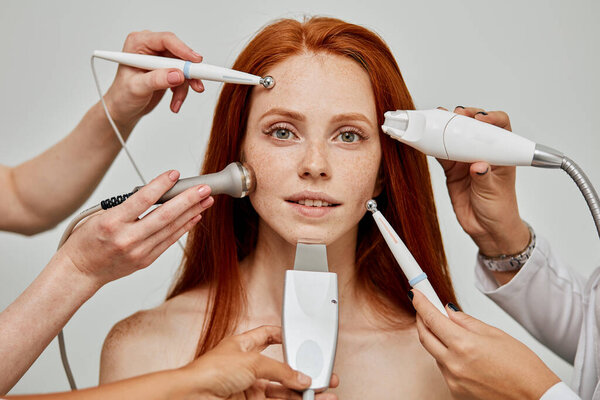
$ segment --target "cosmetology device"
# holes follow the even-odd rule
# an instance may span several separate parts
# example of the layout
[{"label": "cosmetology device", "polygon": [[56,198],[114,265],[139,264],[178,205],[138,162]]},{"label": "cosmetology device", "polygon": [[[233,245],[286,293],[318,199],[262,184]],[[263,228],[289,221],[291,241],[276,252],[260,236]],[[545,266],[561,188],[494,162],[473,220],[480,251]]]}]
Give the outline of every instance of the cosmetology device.
[{"label": "cosmetology device", "polygon": [[[157,205],[165,202],[176,196],[189,188],[199,185],[208,185],[211,189],[211,195],[226,194],[235,198],[243,198],[255,189],[255,177],[251,168],[238,162],[228,164],[221,172],[181,179],[167,192],[156,202]],[[67,240],[75,228],[81,221],[97,212],[117,206],[125,201],[144,186],[139,186],[134,188],[132,192],[112,197],[102,201],[97,205],[85,210],[73,219],[65,230],[58,246],[59,250]],[[75,391],[76,385],[67,358],[63,331],[61,330],[58,335],[61,358],[71,389]]]},{"label": "cosmetology device", "polygon": [[375,200],[371,199],[366,204],[367,210],[371,212],[376,224],[404,274],[409,282],[410,286],[422,292],[437,309],[446,316],[448,316],[444,307],[428,279],[426,274],[424,273],[412,254],[401,239],[382,214],[377,208],[377,204]]},{"label": "cosmetology device", "polygon": [[271,76],[262,77],[247,73],[231,69],[204,63],[194,63],[180,59],[148,55],[137,54],[121,52],[105,51],[95,50],[93,56],[95,57],[146,70],[152,70],[166,68],[176,68],[182,70],[186,79],[196,79],[225,82],[228,83],[254,85],[261,85],[267,88],[272,88],[275,84],[274,80]]},{"label": "cosmetology device", "polygon": [[495,166],[531,166],[545,168],[561,168],[574,180],[584,197],[593,216],[597,231],[600,236],[600,202],[597,194],[589,179],[575,162],[560,152],[549,147],[539,144],[499,127],[468,117],[437,109],[432,110],[405,110],[389,111],[384,114],[385,120],[382,129],[387,135],[428,155],[443,159],[469,163],[483,161]]},{"label": "cosmetology device", "polygon": [[309,400],[314,399],[314,391],[328,388],[332,373],[336,351],[338,328],[338,298],[337,275],[328,271],[327,253],[325,244],[303,241],[298,241],[293,270],[287,270],[285,277],[282,319],[283,340],[284,356],[287,363],[294,369],[302,372],[312,378],[311,386],[303,392],[303,400]]}]

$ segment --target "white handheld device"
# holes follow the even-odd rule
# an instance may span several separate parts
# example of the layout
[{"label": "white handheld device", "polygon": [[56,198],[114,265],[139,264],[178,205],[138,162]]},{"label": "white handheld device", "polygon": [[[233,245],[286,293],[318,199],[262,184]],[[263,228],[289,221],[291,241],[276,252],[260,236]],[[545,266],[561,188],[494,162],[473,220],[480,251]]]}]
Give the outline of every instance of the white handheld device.
[{"label": "white handheld device", "polygon": [[567,172],[577,185],[585,199],[594,219],[597,232],[600,237],[600,200],[590,180],[579,166],[571,159],[555,149],[533,142],[511,132],[478,120],[439,109],[432,110],[403,110],[389,111],[384,114],[385,120],[381,128],[389,136],[428,155],[438,158],[468,163],[484,161],[497,166],[530,166],[546,168],[559,168]]},{"label": "white handheld device", "polygon": [[146,70],[152,70],[164,68],[176,68],[182,70],[186,79],[198,79],[231,83],[238,84],[257,85],[261,85],[267,88],[272,88],[275,83],[274,79],[270,76],[262,77],[247,73],[227,68],[211,65],[204,63],[193,63],[189,61],[173,58],[120,52],[104,51],[96,50],[93,54],[95,57]]},{"label": "white handheld device", "polygon": [[305,398],[311,398],[315,390],[328,389],[331,378],[336,351],[338,328],[338,299],[337,274],[328,272],[327,255],[325,244],[310,244],[298,242],[297,246],[294,269],[286,271],[284,290],[282,321],[284,357],[287,363],[293,368],[311,377],[312,381],[310,388],[305,393]]},{"label": "white handheld device", "polygon": [[405,110],[389,111],[384,114],[385,120],[381,130],[391,137],[416,149],[426,154],[437,158],[470,163],[480,161],[485,161],[493,165],[502,166],[534,166],[559,168],[563,160],[562,153],[527,139],[502,128],[465,116],[438,109],[431,110]]},{"label": "white handheld device", "polygon": [[367,210],[371,212],[374,219],[388,246],[392,252],[401,269],[408,280],[411,287],[417,289],[424,294],[433,305],[443,314],[447,317],[448,315],[434,289],[414,257],[389,223],[377,208],[377,204],[375,200],[369,200],[366,205]]}]

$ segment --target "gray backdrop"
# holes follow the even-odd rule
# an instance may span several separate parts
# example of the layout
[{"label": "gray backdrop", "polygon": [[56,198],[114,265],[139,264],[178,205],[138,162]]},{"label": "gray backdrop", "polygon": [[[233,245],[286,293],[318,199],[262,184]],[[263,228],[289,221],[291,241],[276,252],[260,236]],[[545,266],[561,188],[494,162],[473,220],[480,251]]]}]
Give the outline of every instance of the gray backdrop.
[{"label": "gray backdrop", "polygon": [[[418,108],[448,107],[474,105],[490,110],[498,109],[508,111],[515,131],[535,141],[560,149],[580,163],[592,180],[600,185],[600,163],[594,155],[599,146],[599,73],[600,3],[592,1],[513,1],[493,2],[471,1],[305,1],[298,3],[279,0],[262,2],[142,1],[14,1],[4,1],[0,6],[0,43],[3,55],[0,65],[0,108],[3,121],[0,162],[13,166],[43,151],[69,133],[90,106],[98,101],[90,70],[89,57],[94,49],[120,50],[128,32],[143,29],[172,31],[203,55],[207,63],[230,67],[240,50],[260,27],[277,18],[319,14],[338,17],[373,29],[385,39],[393,51]],[[114,323],[140,309],[154,307],[162,302],[182,253],[175,245],[148,269],[108,285],[78,311],[66,328],[68,349],[77,382],[82,387],[97,385],[100,350],[105,336]],[[600,262],[600,247],[591,218],[580,193],[564,172],[555,170],[519,169],[517,184],[521,214],[576,269],[587,277]],[[200,95],[191,91],[178,116],[169,112],[167,98],[136,127],[128,145],[147,179],[174,167],[188,177],[199,170],[220,84],[206,83],[206,92]],[[432,176],[444,242],[459,300],[464,309],[478,318],[502,328],[532,348],[565,380],[570,381],[571,367],[531,338],[525,331],[473,287],[473,270],[476,248],[457,223],[448,198],[441,168],[431,159]],[[0,232],[0,310],[7,306],[31,282],[49,260],[67,223],[63,223],[54,229],[31,238]],[[11,393],[42,392],[68,389],[60,363],[57,345],[54,341]],[[140,183],[127,159],[121,153],[88,203],[92,205],[109,195],[127,190]],[[98,70],[104,90],[112,81],[116,66],[99,60]]]}]

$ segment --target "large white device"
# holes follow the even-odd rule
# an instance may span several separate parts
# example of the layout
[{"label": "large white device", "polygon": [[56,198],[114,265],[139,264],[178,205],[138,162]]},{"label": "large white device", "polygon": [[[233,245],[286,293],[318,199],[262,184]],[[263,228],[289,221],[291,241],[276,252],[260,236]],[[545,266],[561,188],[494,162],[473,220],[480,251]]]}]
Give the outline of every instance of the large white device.
[{"label": "large white device", "polygon": [[597,231],[600,236],[600,200],[591,182],[580,167],[571,159],[560,152],[551,148],[531,141],[514,133],[475,119],[438,109],[432,110],[399,110],[386,112],[382,131],[391,137],[428,155],[443,159],[469,163],[480,161],[499,166],[532,166],[546,168],[559,168],[564,170],[575,182],[582,193],[593,216]]},{"label": "large white device", "polygon": [[304,392],[303,398],[307,400],[314,398],[314,391],[327,389],[330,383],[336,351],[338,328],[338,297],[337,274],[328,272],[327,254],[325,244],[297,243],[294,269],[286,271],[284,290],[282,321],[284,356],[287,363],[294,369],[302,372],[312,378],[311,386]]}]

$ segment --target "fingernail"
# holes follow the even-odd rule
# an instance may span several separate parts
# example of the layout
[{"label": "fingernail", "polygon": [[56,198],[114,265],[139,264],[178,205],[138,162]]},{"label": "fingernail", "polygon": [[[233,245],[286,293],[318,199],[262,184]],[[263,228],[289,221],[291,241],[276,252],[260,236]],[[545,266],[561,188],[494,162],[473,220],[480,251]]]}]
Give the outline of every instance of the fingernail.
[{"label": "fingernail", "polygon": [[199,194],[203,196],[208,194],[210,192],[210,188],[208,186],[204,185],[198,189]]},{"label": "fingernail", "polygon": [[474,115],[481,114],[485,116],[489,115],[488,114],[487,112],[481,111],[479,112],[478,112]]},{"label": "fingernail", "polygon": [[177,181],[177,180],[179,177],[179,172],[175,170],[174,170],[170,172],[168,176],[173,181]]},{"label": "fingernail", "polygon": [[181,107],[182,103],[182,101],[178,101],[174,104],[173,108],[175,113],[178,113]]},{"label": "fingernail", "polygon": [[169,84],[173,85],[177,84],[181,82],[181,77],[180,73],[175,71],[170,71],[167,76],[167,80]]},{"label": "fingernail", "polygon": [[482,176],[486,174],[488,172],[489,168],[490,167],[486,168],[486,170],[482,172],[476,172],[476,174]]},{"label": "fingernail", "polygon": [[460,312],[461,310],[454,304],[450,302],[447,305],[448,309],[449,308],[455,312]]},{"label": "fingernail", "polygon": [[311,383],[311,378],[308,376],[300,372],[298,372],[297,375],[297,379],[299,383],[303,385],[307,385]]},{"label": "fingernail", "polygon": [[205,209],[211,206],[214,202],[214,198],[212,197],[213,196],[209,197],[200,202],[200,206]]},{"label": "fingernail", "polygon": [[456,108],[460,108],[465,109],[465,107],[460,105],[458,106],[456,106]]},{"label": "fingernail", "polygon": [[411,302],[412,302],[414,297],[414,292],[413,294],[412,290],[411,290],[407,292],[407,295]]},{"label": "fingernail", "polygon": [[196,57],[202,59],[199,61],[202,61],[203,57],[198,53],[194,51],[192,51],[192,54]]}]

